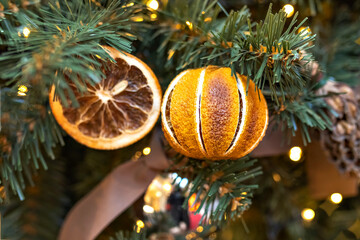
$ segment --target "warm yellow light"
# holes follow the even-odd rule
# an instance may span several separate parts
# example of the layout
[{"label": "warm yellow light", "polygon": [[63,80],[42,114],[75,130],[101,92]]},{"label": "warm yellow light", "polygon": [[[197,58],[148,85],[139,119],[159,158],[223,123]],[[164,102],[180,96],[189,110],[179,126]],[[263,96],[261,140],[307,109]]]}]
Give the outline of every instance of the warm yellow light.
[{"label": "warm yellow light", "polygon": [[171,188],[171,184],[167,183],[166,183],[164,184],[163,185],[163,189],[168,192],[170,192],[172,187]]},{"label": "warm yellow light", "polygon": [[196,229],[196,231],[200,233],[203,232],[203,227],[202,226],[198,226]]},{"label": "warm yellow light", "polygon": [[157,191],[155,195],[155,196],[159,198],[160,196],[161,198],[162,193],[159,191]]},{"label": "warm yellow light", "polygon": [[154,213],[154,208],[148,205],[144,205],[143,207],[143,211],[146,213],[150,213],[148,214]]},{"label": "warm yellow light", "polygon": [[302,156],[302,151],[300,147],[296,146],[294,147],[293,147],[290,149],[289,156],[292,161],[296,161],[295,162],[300,160]]},{"label": "warm yellow light", "polygon": [[145,225],[143,221],[139,220],[137,220],[136,223],[137,229],[136,227],[136,232],[139,233],[141,232],[141,229],[145,227]]},{"label": "warm yellow light", "polygon": [[175,52],[173,49],[170,49],[168,52],[168,58],[166,59],[170,60],[173,56]]},{"label": "warm yellow light", "polygon": [[23,34],[25,38],[29,37],[29,36],[31,32],[29,28],[28,27],[24,27],[23,30]]},{"label": "warm yellow light", "polygon": [[331,202],[333,202],[335,204],[339,204],[342,200],[343,198],[341,194],[339,193],[333,193],[330,197]]},{"label": "warm yellow light", "polygon": [[186,21],[186,25],[188,25],[189,29],[192,30],[193,29],[193,25],[190,21]]},{"label": "warm yellow light", "polygon": [[143,154],[145,155],[149,155],[151,152],[151,148],[149,147],[147,147],[143,149]]},{"label": "warm yellow light", "polygon": [[291,17],[294,13],[294,7],[290,4],[286,4],[285,6],[284,4],[283,10],[285,11],[287,18]]},{"label": "warm yellow light", "polygon": [[307,221],[310,221],[314,219],[315,215],[315,214],[314,210],[313,210],[309,208],[305,208],[307,209],[303,209],[301,213],[302,218]]},{"label": "warm yellow light", "polygon": [[151,0],[147,2],[147,6],[152,9],[155,10],[157,10],[159,8],[159,4],[158,1],[154,0]]},{"label": "warm yellow light", "polygon": [[142,22],[144,19],[141,17],[135,17],[131,19],[134,21],[137,22]]},{"label": "warm yellow light", "polygon": [[137,220],[136,223],[137,227],[142,228],[146,227],[145,226],[144,222],[140,220]]},{"label": "warm yellow light", "polygon": [[273,173],[272,178],[273,176],[273,180],[276,182],[279,182],[281,180],[281,176],[277,173]]},{"label": "warm yellow light", "polygon": [[156,18],[157,20],[157,14],[154,13],[150,15],[151,19],[155,20]]},{"label": "warm yellow light", "polygon": [[27,91],[28,93],[28,88],[24,85],[20,85],[18,88],[18,96],[26,96]]},{"label": "warm yellow light", "polygon": [[300,27],[298,31],[299,34],[300,32],[302,37],[303,35],[304,39],[308,37],[309,33],[311,33],[311,29],[308,27]]}]

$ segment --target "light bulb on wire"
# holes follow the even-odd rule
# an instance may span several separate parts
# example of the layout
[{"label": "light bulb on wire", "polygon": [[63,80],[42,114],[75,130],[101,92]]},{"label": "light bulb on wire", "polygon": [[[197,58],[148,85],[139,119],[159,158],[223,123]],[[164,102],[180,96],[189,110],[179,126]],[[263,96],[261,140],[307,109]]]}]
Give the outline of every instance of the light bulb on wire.
[{"label": "light bulb on wire", "polygon": [[153,10],[157,10],[159,7],[159,2],[155,0],[149,0],[146,5]]},{"label": "light bulb on wire", "polygon": [[333,193],[330,197],[330,201],[335,204],[337,204],[341,203],[341,202],[343,198],[341,194],[339,193]]},{"label": "light bulb on wire", "polygon": [[287,19],[288,18],[291,17],[294,13],[294,8],[291,4],[287,4],[283,6],[283,9],[286,14]]},{"label": "light bulb on wire", "polygon": [[301,214],[302,218],[306,221],[312,221],[314,219],[315,215],[315,214],[314,210],[313,210],[309,208],[306,208],[302,210]]},{"label": "light bulb on wire", "polygon": [[24,27],[23,30],[23,34],[25,38],[28,38],[31,32],[29,28],[28,27]]},{"label": "light bulb on wire", "polygon": [[28,91],[28,90],[27,86],[23,85],[21,85],[18,87],[18,91],[17,95],[20,96],[26,96],[26,95]]},{"label": "light bulb on wire", "polygon": [[149,147],[145,147],[143,150],[143,154],[145,155],[149,155],[151,152],[151,148]]},{"label": "light bulb on wire", "polygon": [[302,149],[300,147],[296,146],[291,148],[289,153],[289,157],[292,161],[296,162],[300,160],[302,156]]}]

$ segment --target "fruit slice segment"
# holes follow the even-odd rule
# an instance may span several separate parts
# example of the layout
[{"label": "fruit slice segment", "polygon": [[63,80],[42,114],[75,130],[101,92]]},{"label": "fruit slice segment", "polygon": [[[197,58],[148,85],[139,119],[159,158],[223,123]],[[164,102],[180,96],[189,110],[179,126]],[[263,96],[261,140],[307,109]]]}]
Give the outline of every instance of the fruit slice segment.
[{"label": "fruit slice segment", "polygon": [[133,56],[121,53],[112,48],[104,47],[108,50],[110,55],[115,59],[116,63],[109,62],[104,66],[103,70],[106,76],[100,83],[95,86],[87,86],[87,92],[82,94],[78,92],[75,84],[69,83],[79,103],[80,107],[76,108],[72,107],[63,107],[60,101],[53,101],[54,97],[55,88],[53,87],[50,94],[50,104],[54,115],[59,124],[74,138],[81,143],[93,148],[100,149],[113,149],[123,147],[132,144],[147,134],[153,127],[159,115],[161,98],[161,90],[156,78],[152,71],[142,62]]},{"label": "fruit slice segment", "polygon": [[[172,126],[174,130],[174,135],[177,139],[180,145],[188,151],[189,153],[197,155],[199,157],[203,156],[198,154],[198,148],[203,149],[199,140],[198,126],[198,122],[195,109],[197,106],[198,100],[198,96],[197,96],[199,81],[201,81],[201,76],[204,70],[198,69],[190,72],[182,76],[181,80],[177,83],[173,90],[171,95],[170,112],[170,119]],[[182,115],[177,114],[178,112],[182,112]],[[205,153],[203,150],[203,154]]]},{"label": "fruit slice segment", "polygon": [[239,95],[236,81],[233,76],[232,77],[230,68],[223,69],[215,67],[210,68],[208,67],[206,72],[205,79],[202,90],[201,103],[201,117],[202,133],[206,150],[209,156],[214,156],[224,155],[234,139],[237,126],[241,119],[239,119],[240,106],[239,101]]}]

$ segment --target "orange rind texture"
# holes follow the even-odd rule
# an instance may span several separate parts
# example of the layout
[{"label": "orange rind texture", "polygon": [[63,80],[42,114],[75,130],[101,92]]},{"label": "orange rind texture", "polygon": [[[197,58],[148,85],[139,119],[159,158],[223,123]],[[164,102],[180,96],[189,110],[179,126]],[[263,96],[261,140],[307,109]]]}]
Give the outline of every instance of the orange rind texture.
[{"label": "orange rind texture", "polygon": [[250,153],[258,144],[264,136],[268,123],[268,111],[266,101],[260,90],[256,88],[254,84],[250,79],[248,89],[246,92],[247,80],[245,76],[237,75],[238,79],[231,75],[231,69],[214,66],[209,66],[205,68],[187,70],[181,73],[170,83],[169,87],[165,93],[161,110],[163,131],[166,138],[174,149],[183,154],[189,157],[200,159],[218,160],[225,159],[238,159]]}]

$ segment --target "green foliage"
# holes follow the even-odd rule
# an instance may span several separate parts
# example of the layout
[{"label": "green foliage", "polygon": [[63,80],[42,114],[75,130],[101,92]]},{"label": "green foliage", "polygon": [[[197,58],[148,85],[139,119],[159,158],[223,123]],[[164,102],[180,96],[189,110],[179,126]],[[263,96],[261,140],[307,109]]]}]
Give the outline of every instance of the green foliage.
[{"label": "green foliage", "polygon": [[279,91],[284,99],[286,94],[304,90],[306,78],[301,72],[302,68],[312,59],[312,55],[306,52],[311,47],[311,43],[315,37],[305,30],[298,32],[298,30],[305,20],[295,26],[297,13],[286,29],[286,14],[281,9],[279,13],[272,14],[270,7],[264,22],[257,23],[251,22],[248,8],[244,8],[236,12],[230,12],[224,21],[217,19],[218,13],[218,8],[215,1],[195,1],[190,11],[183,10],[191,15],[186,15],[179,10],[176,11],[172,9],[181,9],[181,4],[175,1],[174,6],[165,14],[173,17],[173,21],[183,26],[187,24],[185,29],[174,29],[174,23],[168,24],[159,24],[160,30],[154,35],[162,33],[166,36],[158,49],[159,53],[174,52],[173,58],[178,57],[180,62],[168,62],[168,67],[175,63],[174,67],[178,70],[190,67],[201,67],[213,64],[232,68],[232,70],[253,79],[259,89],[270,89],[272,99],[276,104],[280,105],[276,92]]},{"label": "green foliage", "polygon": [[187,161],[184,165],[177,170],[179,177],[185,177],[190,181],[186,187],[190,194],[185,201],[183,207],[188,209],[188,201],[193,194],[197,194],[193,206],[200,204],[196,212],[197,213],[204,209],[202,221],[220,225],[226,222],[226,219],[235,219],[241,216],[242,213],[250,207],[254,190],[259,187],[255,184],[251,184],[251,180],[262,173],[261,167],[254,167],[256,160],[250,160],[246,157],[236,160],[210,161],[204,161],[193,159],[185,160],[181,155],[177,155],[174,161],[174,168],[178,162]]},{"label": "green foliage", "polygon": [[[310,129],[317,128],[324,131],[327,128],[331,128],[332,123],[327,113],[332,111],[323,99],[328,96],[322,96],[315,93],[322,86],[323,82],[317,83],[312,82],[303,92],[295,97],[291,96],[287,96],[282,106],[278,106],[270,105],[270,109],[273,113],[273,121],[278,128],[280,126],[283,131],[291,131],[291,135],[295,136],[296,131],[300,131],[304,144],[311,142]],[[281,123],[285,123],[282,126]]]},{"label": "green foliage", "polygon": [[48,171],[42,170],[34,177],[34,182],[36,186],[32,187],[28,186],[25,190],[26,199],[23,202],[18,200],[6,205],[2,206],[1,210],[2,220],[2,238],[7,239],[18,240],[23,239],[32,240],[41,240],[56,239],[65,213],[69,203],[69,199],[65,194],[67,190],[67,181],[65,177],[65,161],[48,161]]},{"label": "green foliage", "polygon": [[[0,18],[0,47],[6,50],[0,53],[0,72],[1,86],[7,86],[1,93],[1,102],[7,104],[1,110],[2,123],[8,119],[8,123],[3,123],[4,137],[11,146],[11,152],[2,152],[1,156],[2,162],[0,169],[3,184],[7,184],[22,200],[25,183],[24,175],[31,183],[31,175],[41,166],[46,169],[43,152],[54,159],[52,148],[58,143],[62,143],[61,132],[55,122],[47,105],[49,88],[54,85],[56,90],[56,94],[66,106],[68,104],[66,96],[71,99],[71,103],[77,106],[77,102],[69,85],[70,81],[76,85],[80,91],[84,91],[87,84],[93,85],[102,79],[101,61],[106,61],[111,58],[103,49],[100,44],[105,44],[127,52],[131,51],[131,41],[133,37],[129,32],[131,27],[128,18],[136,8],[127,6],[125,1],[101,1],[102,5],[93,3],[89,1],[53,1],[40,5],[32,5],[26,8],[2,1],[4,18]],[[15,96],[19,85],[24,85],[28,87],[29,91],[26,97]],[[22,30],[26,27],[30,30],[30,35],[25,37]]]},{"label": "green foliage", "polygon": [[[1,111],[1,117],[2,127],[0,136],[3,139],[0,157],[2,161],[0,174],[5,187],[14,191],[18,195],[20,199],[24,200],[23,190],[25,187],[26,180],[32,184],[32,176],[38,169],[42,168],[47,169],[46,158],[48,156],[53,159],[56,158],[52,148],[59,144],[63,145],[62,133],[55,121],[50,112],[50,108],[44,106],[36,100],[39,96],[37,90],[29,87],[28,97],[37,101],[33,102],[25,100],[26,97],[18,96],[8,88],[1,89],[1,102],[7,104],[2,104]],[[3,151],[6,147],[10,148],[10,151]]]},{"label": "green foliage", "polygon": [[109,240],[145,240],[146,238],[146,236],[144,232],[142,231],[139,232],[135,231],[130,234],[124,234],[124,232],[119,232],[113,237],[109,238]]},{"label": "green foliage", "polygon": [[[169,7],[161,12],[164,16],[156,27],[154,38],[159,38],[161,43],[156,51],[163,57],[168,59],[164,67],[170,72],[211,65],[230,67],[233,73],[237,72],[253,80],[258,88],[262,90],[266,95],[270,113],[275,115],[276,123],[283,126],[285,130],[290,130],[293,135],[300,129],[305,144],[311,141],[309,132],[312,128],[322,130],[330,126],[328,119],[324,111],[327,107],[320,96],[316,96],[316,90],[311,86],[313,81],[306,66],[314,61],[309,49],[313,47],[315,36],[306,29],[299,31],[306,19],[297,24],[297,12],[290,22],[287,22],[286,14],[281,9],[278,13],[272,14],[270,6],[264,21],[256,22],[251,21],[249,9],[245,7],[237,11],[225,12],[226,18],[219,17],[220,5],[215,1],[193,1],[190,9],[185,7],[187,1],[175,1],[169,2]],[[285,107],[285,110],[278,111]]]},{"label": "green foliage", "polygon": [[359,69],[360,61],[360,46],[356,42],[360,37],[360,20],[355,21],[357,22],[352,23],[348,23],[346,27],[335,28],[333,33],[331,37],[331,42],[323,51],[327,52],[321,57],[325,58],[324,60],[324,66],[326,70],[326,75],[334,77],[338,81],[344,82],[352,86],[359,85],[360,81],[360,67]]}]

